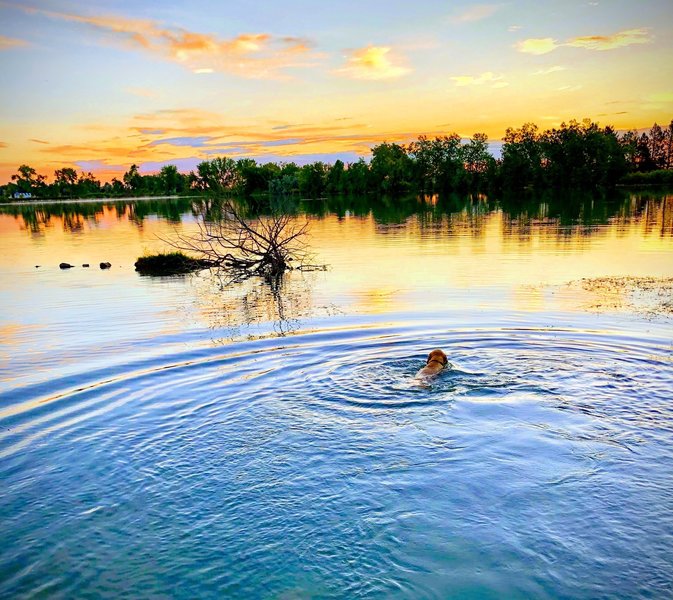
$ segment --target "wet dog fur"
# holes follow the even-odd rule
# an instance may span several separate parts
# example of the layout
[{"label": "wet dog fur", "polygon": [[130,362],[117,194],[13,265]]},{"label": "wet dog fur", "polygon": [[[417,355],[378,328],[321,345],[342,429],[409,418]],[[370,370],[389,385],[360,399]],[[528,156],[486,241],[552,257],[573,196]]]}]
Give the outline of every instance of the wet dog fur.
[{"label": "wet dog fur", "polygon": [[417,373],[416,377],[425,378],[434,376],[438,374],[448,366],[448,360],[446,354],[440,349],[435,349],[430,352],[426,361],[426,365]]}]

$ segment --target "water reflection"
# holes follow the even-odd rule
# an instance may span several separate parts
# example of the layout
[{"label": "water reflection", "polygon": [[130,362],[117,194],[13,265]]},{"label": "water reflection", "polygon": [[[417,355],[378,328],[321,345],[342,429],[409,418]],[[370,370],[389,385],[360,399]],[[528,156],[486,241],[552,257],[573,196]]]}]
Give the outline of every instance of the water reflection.
[{"label": "water reflection", "polygon": [[[545,313],[550,310],[577,311],[587,303],[577,298],[577,290],[550,292],[544,285],[561,285],[586,277],[623,276],[672,277],[673,195],[661,192],[619,193],[611,197],[559,196],[504,198],[437,196],[405,198],[332,198],[324,200],[286,199],[282,209],[301,221],[310,220],[310,245],[318,263],[331,265],[329,273],[293,274],[271,286],[258,279],[228,287],[206,273],[198,277],[160,280],[139,279],[132,266],[140,254],[167,249],[166,239],[195,232],[200,215],[215,219],[221,203],[205,198],[0,205],[0,269],[4,277],[0,297],[7,309],[5,320],[13,324],[26,322],[25,310],[31,310],[36,323],[52,323],[45,311],[68,314],[77,303],[79,320],[92,322],[92,331],[99,327],[98,305],[111,311],[133,331],[142,323],[154,327],[145,315],[126,323],[139,310],[158,311],[162,330],[178,331],[186,325],[185,311],[200,326],[250,333],[256,323],[271,323],[278,333],[295,331],[307,315],[328,315],[340,311],[371,315],[407,311],[415,313],[484,308]],[[58,269],[59,262],[96,264],[108,260],[114,267],[104,274],[95,269],[74,268],[63,274]],[[249,216],[280,208],[263,199],[243,206]],[[110,294],[117,298],[111,308],[106,302]]]},{"label": "water reflection", "polygon": [[[597,197],[587,194],[507,195],[497,200],[478,194],[467,196],[448,195],[418,196],[402,198],[382,197],[337,197],[315,200],[288,198],[281,201],[263,199],[251,200],[240,204],[248,216],[278,212],[321,218],[334,215],[340,220],[351,217],[371,217],[380,225],[404,224],[413,216],[417,216],[421,227],[433,227],[448,216],[448,234],[455,225],[462,230],[479,232],[493,212],[501,212],[511,232],[520,231],[524,239],[531,228],[555,224],[560,235],[565,235],[563,228],[578,227],[589,236],[595,225],[612,223],[621,224],[642,219],[647,232],[659,230],[662,235],[673,235],[673,195],[663,192],[647,192],[635,193],[618,191],[609,196]],[[61,225],[65,231],[80,232],[87,222],[90,226],[112,219],[129,222],[140,228],[148,217],[158,217],[169,223],[179,224],[188,216],[205,215],[213,220],[218,218],[221,202],[208,198],[173,198],[87,202],[17,203],[0,206],[0,215],[12,215],[20,224],[21,228],[33,233],[44,233],[45,229]],[[388,232],[390,227],[382,227],[381,232]]]},{"label": "water reflection", "polygon": [[55,226],[61,226],[65,232],[75,232],[83,230],[85,223],[92,227],[112,220],[127,221],[141,228],[148,216],[157,216],[170,223],[179,223],[183,221],[185,214],[197,214],[203,201],[198,199],[182,198],[173,199],[156,199],[106,201],[27,203],[16,203],[0,206],[0,215],[11,215],[21,223],[21,228],[33,234],[44,234],[45,230]]},{"label": "water reflection", "polygon": [[272,329],[264,329],[265,335],[284,336],[300,329],[304,319],[319,312],[323,314],[334,314],[339,312],[338,307],[327,305],[316,307],[312,292],[318,273],[293,271],[274,278],[250,278],[235,284],[224,274],[213,271],[196,276],[192,280],[195,293],[187,302],[193,302],[209,328],[227,339],[233,339],[241,337],[255,337],[256,326],[265,324]]}]

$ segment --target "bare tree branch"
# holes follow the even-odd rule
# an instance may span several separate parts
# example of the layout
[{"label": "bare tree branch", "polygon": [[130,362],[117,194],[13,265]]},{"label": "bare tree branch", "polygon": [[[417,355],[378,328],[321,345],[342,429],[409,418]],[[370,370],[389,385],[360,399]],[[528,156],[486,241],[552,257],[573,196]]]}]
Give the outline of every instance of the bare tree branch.
[{"label": "bare tree branch", "polygon": [[[209,261],[211,266],[225,270],[232,280],[241,280],[256,275],[272,278],[280,276],[286,271],[296,268],[300,270],[325,270],[325,266],[311,264],[306,239],[308,232],[308,222],[295,223],[290,215],[285,214],[245,218],[238,208],[230,201],[224,201],[218,210],[219,217],[215,220],[208,220],[204,211],[197,222],[198,231],[191,235],[176,234],[175,240],[165,240],[176,249],[189,252]],[[290,265],[293,261],[297,266]]]}]

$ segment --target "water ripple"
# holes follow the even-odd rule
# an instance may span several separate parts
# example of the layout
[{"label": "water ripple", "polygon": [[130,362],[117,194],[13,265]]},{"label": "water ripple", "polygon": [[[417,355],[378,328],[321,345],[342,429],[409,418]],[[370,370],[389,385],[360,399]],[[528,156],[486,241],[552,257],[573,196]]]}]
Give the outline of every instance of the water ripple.
[{"label": "water ripple", "polygon": [[[673,417],[670,391],[673,380],[670,342],[603,331],[502,327],[448,330],[431,321],[420,325],[375,324],[308,331],[281,339],[246,340],[225,346],[201,346],[126,362],[123,357],[105,367],[35,383],[0,395],[0,468],[3,553],[0,559],[0,596],[190,596],[190,588],[207,597],[444,597],[448,588],[457,596],[552,597],[668,595],[671,579],[673,452],[669,442]],[[452,367],[425,383],[414,379],[429,348],[444,348]]]}]

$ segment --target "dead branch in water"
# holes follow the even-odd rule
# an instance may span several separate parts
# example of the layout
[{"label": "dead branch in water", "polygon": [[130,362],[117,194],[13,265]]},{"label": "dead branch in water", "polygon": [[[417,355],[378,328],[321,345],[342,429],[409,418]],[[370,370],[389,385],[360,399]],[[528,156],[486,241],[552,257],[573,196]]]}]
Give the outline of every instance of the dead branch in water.
[{"label": "dead branch in water", "polygon": [[221,207],[221,215],[215,220],[208,220],[203,213],[197,223],[199,231],[191,235],[176,234],[177,239],[167,242],[177,249],[195,254],[208,261],[214,267],[220,268],[229,273],[234,280],[241,280],[254,275],[273,278],[281,275],[286,271],[294,269],[303,270],[324,270],[326,266],[311,264],[307,241],[308,229],[308,221],[299,224],[292,216],[285,214],[260,216],[249,219],[245,218],[232,202],[226,200]]}]

